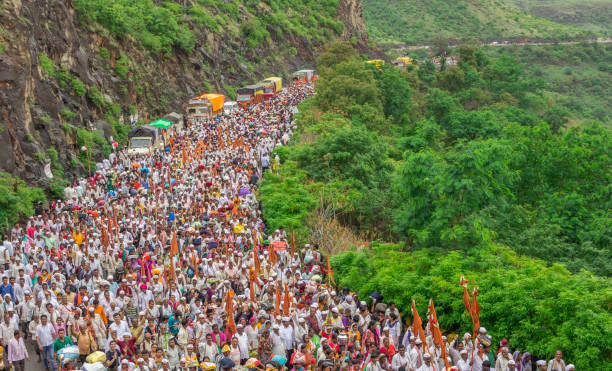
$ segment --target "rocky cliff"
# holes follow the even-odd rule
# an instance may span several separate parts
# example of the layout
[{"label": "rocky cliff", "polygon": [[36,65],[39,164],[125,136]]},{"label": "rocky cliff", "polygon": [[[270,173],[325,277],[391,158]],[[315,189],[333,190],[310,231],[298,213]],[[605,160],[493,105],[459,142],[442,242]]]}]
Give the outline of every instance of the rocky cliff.
[{"label": "rocky cliff", "polygon": [[[174,23],[157,25],[146,19],[144,35],[154,37],[153,42],[143,38],[130,18],[125,0],[107,0],[108,8],[100,7],[104,0],[4,0],[0,6],[0,147],[0,169],[22,178],[31,184],[49,187],[49,181],[44,175],[43,166],[50,163],[55,175],[55,185],[59,188],[62,178],[71,179],[87,169],[87,160],[80,148],[86,144],[95,160],[110,152],[110,138],[123,143],[131,124],[154,118],[171,111],[180,111],[185,100],[199,92],[220,91],[231,95],[235,87],[270,74],[287,75],[296,68],[313,67],[318,48],[328,41],[339,38],[366,45],[367,35],[361,16],[361,0],[329,0],[307,12],[310,2],[306,0],[227,1],[223,0],[171,1],[138,0],[130,3],[143,7],[139,11],[152,11],[161,21],[170,22],[175,17]],[[162,30],[174,25],[185,31],[186,36],[172,44]],[[158,45],[171,45],[160,52]]]}]

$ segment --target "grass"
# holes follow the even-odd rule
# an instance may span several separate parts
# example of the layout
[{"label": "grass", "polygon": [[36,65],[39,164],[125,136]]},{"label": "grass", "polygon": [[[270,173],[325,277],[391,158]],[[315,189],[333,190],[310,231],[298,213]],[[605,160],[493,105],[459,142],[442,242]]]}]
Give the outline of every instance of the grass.
[{"label": "grass", "polygon": [[571,113],[570,125],[591,120],[598,120],[608,127],[612,128],[612,107],[609,103],[609,98],[612,94],[612,82],[609,77],[612,72],[612,45],[606,44],[582,44],[574,45],[518,46],[501,48],[489,47],[482,48],[491,55],[497,55],[504,53],[512,56],[526,65],[528,69],[544,79],[547,83],[545,98],[559,102],[563,106],[569,109]]},{"label": "grass", "polygon": [[364,17],[371,37],[380,42],[419,44],[431,42],[437,35],[460,41],[471,40],[495,41],[513,39],[554,39],[565,40],[594,37],[591,32],[573,27],[555,23],[548,20],[530,15],[519,9],[496,0],[457,1],[437,0],[422,1],[416,0],[362,0]]},{"label": "grass", "polygon": [[608,0],[505,0],[504,2],[518,7],[535,16],[542,17],[557,23],[565,24],[581,28],[608,36],[612,35],[612,3]]}]

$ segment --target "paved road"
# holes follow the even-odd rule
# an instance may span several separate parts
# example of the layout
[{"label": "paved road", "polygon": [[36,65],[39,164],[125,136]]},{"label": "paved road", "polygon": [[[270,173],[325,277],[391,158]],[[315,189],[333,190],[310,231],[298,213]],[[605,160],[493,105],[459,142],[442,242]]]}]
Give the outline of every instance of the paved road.
[{"label": "paved road", "polygon": [[[498,41],[486,43],[482,43],[479,45],[486,46],[498,46],[500,47],[518,45],[531,45],[535,46],[542,45],[572,45],[584,43],[589,43],[608,44],[612,43],[612,39],[604,39],[600,40],[590,40],[578,41],[556,42],[516,42]],[[428,49],[432,46],[428,45],[417,45],[413,46],[405,46],[394,49],[399,51],[408,50]],[[459,44],[454,45],[449,45],[450,49],[459,45]]]}]

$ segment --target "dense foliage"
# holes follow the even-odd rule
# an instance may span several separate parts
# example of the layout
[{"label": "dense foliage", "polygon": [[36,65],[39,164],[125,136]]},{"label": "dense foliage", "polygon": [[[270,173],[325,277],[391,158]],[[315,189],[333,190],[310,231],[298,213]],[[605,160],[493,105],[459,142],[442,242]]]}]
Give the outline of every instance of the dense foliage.
[{"label": "dense foliage", "polygon": [[0,234],[4,234],[8,230],[23,217],[29,217],[33,215],[36,202],[41,201],[45,201],[45,193],[39,188],[27,186],[24,181],[4,172],[0,172]]},{"label": "dense foliage", "polygon": [[583,0],[504,0],[506,3],[514,5],[533,15],[548,19],[555,22],[574,26],[597,32],[603,35],[611,35],[612,6],[609,1],[603,0],[591,0],[587,1]]},{"label": "dense foliage", "polygon": [[433,298],[441,327],[447,331],[462,333],[471,328],[471,318],[465,312],[459,280],[462,274],[468,279],[470,286],[479,286],[478,298],[481,308],[480,324],[487,328],[496,343],[505,338],[509,340],[512,348],[531,352],[535,359],[552,358],[556,349],[563,349],[565,360],[577,365],[577,369],[607,370],[612,368],[608,350],[612,348],[612,316],[609,309],[612,304],[612,281],[584,272],[573,275],[559,265],[548,267],[541,261],[518,256],[508,248],[485,244],[466,253],[455,251],[446,254],[430,249],[408,252],[396,245],[381,245],[374,243],[372,247],[361,252],[346,252],[332,258],[335,279],[339,286],[351,288],[364,298],[374,291],[379,291],[386,300],[394,300],[403,311],[404,317],[410,322],[410,300],[414,298],[421,316],[426,313],[429,298]]},{"label": "dense foliage", "polygon": [[82,20],[98,23],[109,31],[111,35],[119,39],[132,37],[154,53],[164,52],[169,55],[175,47],[190,54],[199,39],[203,39],[206,32],[227,33],[235,38],[240,38],[248,48],[252,49],[259,45],[272,45],[274,40],[291,35],[320,44],[343,31],[343,23],[335,19],[337,0],[326,0],[314,2],[308,2],[300,0],[247,0],[227,2],[223,0],[169,1],[137,0],[74,0],[76,10]]},{"label": "dense foliage", "polygon": [[546,98],[556,101],[558,105],[567,108],[571,120],[576,121],[587,119],[594,119],[602,121],[607,127],[612,127],[612,107],[609,103],[609,98],[612,94],[612,80],[609,76],[612,72],[612,44],[579,44],[577,45],[561,45],[490,47],[484,48],[488,55],[495,56],[505,54],[513,57],[528,67],[529,71],[545,80],[547,88]]},{"label": "dense foliage", "polygon": [[455,66],[422,61],[406,70],[385,66],[379,69],[367,64],[345,45],[335,45],[320,57],[316,96],[301,104],[298,120],[299,129],[290,146],[278,150],[282,165],[275,173],[265,177],[260,193],[268,226],[295,226],[304,237],[321,210],[333,209],[332,217],[363,240],[398,241],[398,246],[384,246],[358,254],[353,252],[335,258],[334,264],[341,283],[366,295],[377,289],[407,312],[408,299],[414,296],[422,307],[431,295],[446,317],[442,325],[451,330],[467,329],[469,318],[462,314],[458,277],[463,273],[482,287],[483,324],[492,327],[496,338],[509,337],[513,345],[549,358],[556,347],[563,349],[571,360],[586,369],[611,364],[599,338],[611,336],[609,312],[612,286],[609,280],[592,275],[609,276],[612,272],[612,132],[597,122],[584,121],[568,128],[569,112],[554,99],[546,99],[548,83],[510,55],[491,56],[472,44],[461,45],[454,52],[459,63]]},{"label": "dense foliage", "polygon": [[362,0],[363,13],[370,36],[379,41],[401,42],[411,44],[417,44],[431,41],[432,35],[440,34],[455,40],[473,40],[498,41],[512,39],[568,39],[592,37],[592,32],[555,23],[548,20],[530,15],[519,9],[495,0],[461,1],[432,0],[428,1],[408,0]]}]

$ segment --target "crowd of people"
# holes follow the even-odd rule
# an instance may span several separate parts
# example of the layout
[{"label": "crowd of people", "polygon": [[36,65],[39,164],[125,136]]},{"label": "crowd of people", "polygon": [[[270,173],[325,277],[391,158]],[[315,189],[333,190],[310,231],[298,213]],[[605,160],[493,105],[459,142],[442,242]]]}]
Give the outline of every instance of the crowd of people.
[{"label": "crowd of people", "polygon": [[[297,84],[268,101],[231,114],[209,119],[192,119],[176,129],[165,149],[145,156],[131,156],[120,150],[98,164],[94,174],[66,189],[65,201],[52,201],[24,224],[14,225],[0,246],[1,314],[0,368],[23,370],[27,361],[51,371],[86,368],[93,363],[108,370],[275,370],[426,371],[447,369],[439,347],[428,333],[424,343],[391,301],[367,304],[363,297],[329,284],[327,260],[315,244],[295,247],[289,230],[267,231],[255,190],[265,171],[273,171],[278,159],[272,155],[274,147],[286,144],[295,128],[293,116],[298,103],[314,92],[312,84]],[[507,340],[494,353],[492,340],[483,327],[474,342],[469,335],[444,338],[448,364],[459,371],[574,370],[572,365],[565,365],[560,352],[550,362],[532,360],[530,353],[512,352]],[[70,348],[77,352],[76,357],[67,357],[65,351]],[[104,352],[91,363],[88,356]]]}]

